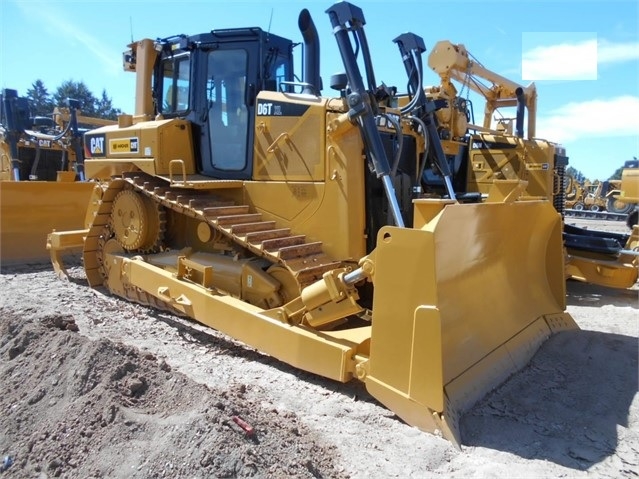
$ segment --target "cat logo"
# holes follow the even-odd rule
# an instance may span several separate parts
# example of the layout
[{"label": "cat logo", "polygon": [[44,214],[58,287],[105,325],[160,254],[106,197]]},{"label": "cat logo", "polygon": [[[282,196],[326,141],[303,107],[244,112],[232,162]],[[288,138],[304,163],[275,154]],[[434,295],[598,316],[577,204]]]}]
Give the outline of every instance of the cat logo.
[{"label": "cat logo", "polygon": [[90,151],[92,155],[104,155],[104,146],[105,136],[96,136],[90,138],[89,147],[90,145]]}]

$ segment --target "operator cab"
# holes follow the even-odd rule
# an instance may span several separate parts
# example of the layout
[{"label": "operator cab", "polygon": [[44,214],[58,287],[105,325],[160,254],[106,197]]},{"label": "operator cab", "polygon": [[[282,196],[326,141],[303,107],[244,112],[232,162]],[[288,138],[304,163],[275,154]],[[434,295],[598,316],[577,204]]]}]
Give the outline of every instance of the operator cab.
[{"label": "operator cab", "polygon": [[256,97],[261,90],[278,91],[289,91],[287,84],[293,81],[293,45],[291,41],[257,28],[242,28],[238,29],[215,30],[209,33],[190,36],[179,36],[157,41],[162,50],[154,69],[153,92],[156,112],[166,118],[184,118],[192,123],[199,172],[206,176],[223,179],[250,179],[252,175],[253,140]]}]

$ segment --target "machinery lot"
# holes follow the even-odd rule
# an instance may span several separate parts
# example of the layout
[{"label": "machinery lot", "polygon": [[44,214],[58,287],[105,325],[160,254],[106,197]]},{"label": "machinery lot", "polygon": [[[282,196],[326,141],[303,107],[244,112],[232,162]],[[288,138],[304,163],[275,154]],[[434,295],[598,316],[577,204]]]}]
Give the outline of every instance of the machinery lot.
[{"label": "machinery lot", "polygon": [[[548,340],[524,370],[478,404],[462,418],[463,449],[459,451],[449,442],[406,425],[368,395],[360,383],[339,384],[291,368],[193,322],[145,308],[88,288],[81,267],[71,269],[72,281],[58,281],[47,264],[4,270],[0,276],[1,296],[0,384],[1,390],[0,453],[13,459],[5,477],[304,477],[488,477],[492,476],[529,477],[636,477],[639,473],[639,398],[637,388],[638,290],[614,290],[573,282],[568,283],[567,305],[582,331],[562,333]],[[590,228],[615,230],[624,224],[590,222]],[[243,418],[253,429],[253,435],[238,427],[232,418]],[[80,331],[60,330],[75,323]]]}]

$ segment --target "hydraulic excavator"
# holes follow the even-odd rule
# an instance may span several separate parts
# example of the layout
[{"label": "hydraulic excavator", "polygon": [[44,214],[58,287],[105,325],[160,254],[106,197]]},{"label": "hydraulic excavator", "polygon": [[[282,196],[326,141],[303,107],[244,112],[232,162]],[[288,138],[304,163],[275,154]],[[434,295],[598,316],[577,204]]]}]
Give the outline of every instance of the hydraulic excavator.
[{"label": "hydraulic excavator", "polygon": [[82,137],[77,120],[90,125],[107,125],[115,122],[79,115],[79,103],[70,99],[69,108],[57,109],[52,116],[30,117],[27,97],[19,97],[16,90],[4,89],[0,95],[0,266],[20,263],[44,261],[49,260],[49,254],[45,246],[47,236],[53,228],[65,230],[84,228],[86,210],[95,184],[84,181],[83,165]]},{"label": "hydraulic excavator", "polygon": [[[460,444],[459,414],[527,363],[543,341],[556,332],[578,327],[566,311],[561,217],[547,198],[527,196],[525,182],[515,179],[492,181],[487,195],[456,193],[446,163],[440,161],[441,145],[435,123],[437,105],[422,93],[421,38],[411,34],[400,46],[413,95],[401,108],[394,107],[393,89],[377,85],[360,7],[341,1],[326,10],[346,73],[331,77],[334,97],[321,96],[318,33],[307,9],[298,18],[304,45],[303,82],[295,80],[293,69],[294,42],[259,28],[220,29],[201,34],[133,42],[124,56],[125,69],[136,73],[136,113],[119,117],[118,125],[95,129],[84,134],[85,174],[101,183],[100,197],[89,205],[90,226],[84,230],[51,232],[48,243],[55,269],[62,274],[65,247],[81,246],[88,283],[124,298],[187,316],[298,368],[339,381],[361,380],[369,392],[406,422]],[[438,170],[446,198],[425,195],[422,174],[426,168]]]},{"label": "hydraulic excavator", "polygon": [[[429,54],[428,65],[440,78],[440,85],[425,88],[426,94],[436,102],[440,101],[446,105],[437,111],[438,131],[444,147],[445,159],[451,166],[453,182],[456,189],[476,192],[487,196],[495,180],[504,179],[521,180],[527,183],[523,193],[531,197],[546,198],[552,201],[557,212],[565,217],[566,181],[565,170],[568,164],[568,156],[560,144],[536,137],[537,90],[534,83],[523,86],[490,70],[480,63],[463,45],[444,40],[437,43]],[[630,235],[587,230],[563,223],[563,232],[567,278],[615,288],[630,288],[637,282],[639,258],[632,250],[632,239]],[[472,101],[460,96],[452,80],[461,85],[461,91],[474,91],[485,101],[483,125],[474,125]],[[504,108],[516,108],[515,118],[508,118],[502,115]],[[426,183],[436,186],[439,177],[431,175],[425,178]]]}]

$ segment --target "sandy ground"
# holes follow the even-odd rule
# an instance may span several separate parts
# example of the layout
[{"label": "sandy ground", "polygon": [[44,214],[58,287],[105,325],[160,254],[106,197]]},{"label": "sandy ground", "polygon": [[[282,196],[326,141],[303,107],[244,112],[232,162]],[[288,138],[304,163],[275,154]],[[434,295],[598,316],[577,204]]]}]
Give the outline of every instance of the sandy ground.
[{"label": "sandy ground", "polygon": [[[461,452],[443,439],[408,426],[368,395],[360,383],[340,384],[294,369],[196,323],[124,301],[88,287],[80,266],[71,269],[71,281],[58,281],[47,264],[2,270],[0,277],[0,408],[0,460],[4,478],[86,477],[191,478],[218,477],[401,477],[548,477],[639,477],[639,404],[637,367],[639,327],[638,290],[613,290],[569,281],[566,304],[582,330],[562,333],[546,342],[528,366],[466,413],[461,421],[463,441]],[[623,225],[602,224],[611,230]]]}]

